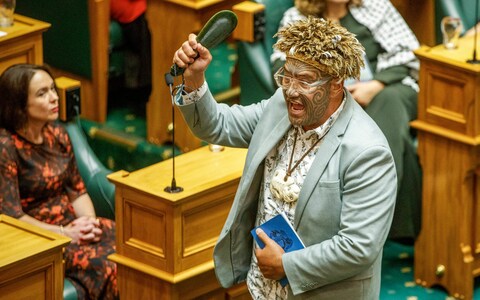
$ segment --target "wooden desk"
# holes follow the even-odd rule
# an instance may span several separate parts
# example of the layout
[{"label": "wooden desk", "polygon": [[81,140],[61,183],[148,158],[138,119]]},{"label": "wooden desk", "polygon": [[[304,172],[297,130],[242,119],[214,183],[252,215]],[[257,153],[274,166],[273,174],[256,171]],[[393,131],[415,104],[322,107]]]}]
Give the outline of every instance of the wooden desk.
[{"label": "wooden desk", "polygon": [[11,65],[19,63],[43,64],[43,44],[42,33],[50,27],[50,24],[19,15],[14,15],[14,24],[10,27],[0,27],[0,32],[4,32],[8,34],[0,36],[0,74]]},{"label": "wooden desk", "polygon": [[4,300],[13,299],[63,299],[63,285],[64,279],[63,256],[62,248],[70,242],[70,238],[47,231],[10,217],[0,214],[0,299]]},{"label": "wooden desk", "polygon": [[423,170],[423,199],[422,228],[415,245],[414,271],[417,284],[425,286],[440,285],[446,288],[452,296],[462,299],[473,299],[473,278],[480,274],[480,65],[467,64],[466,60],[472,58],[473,38],[460,39],[459,49],[446,51],[441,45],[432,48],[422,47],[415,52],[421,61],[420,76],[420,89],[418,107],[418,120],[412,122],[412,126],[418,130],[419,147],[418,152]]},{"label": "wooden desk", "polygon": [[118,265],[118,285],[121,297],[125,299],[190,299],[207,295],[216,299],[240,299],[249,293],[240,286],[226,291],[219,286],[214,273],[213,256],[213,248],[229,212],[242,172],[246,154],[246,149],[227,148],[223,151],[216,153],[209,151],[207,146],[176,157],[175,164],[177,185],[183,187],[185,191],[178,193],[166,193],[163,188],[171,185],[172,177],[172,160],[167,160],[131,173],[120,171],[107,176],[116,186],[116,220],[117,228],[116,253],[108,257]]},{"label": "wooden desk", "polygon": [[[153,88],[147,108],[147,135],[150,143],[161,144],[171,140],[170,125],[172,121],[171,112],[171,100],[169,90],[165,83],[164,74],[170,70],[174,53],[188,37],[190,33],[199,31],[208,20],[217,12],[224,9],[230,9],[234,5],[245,0],[148,0],[147,16],[152,36],[152,78]],[[175,142],[185,152],[201,147],[201,141],[190,132],[179,111],[175,107],[175,125],[176,129]]]}]

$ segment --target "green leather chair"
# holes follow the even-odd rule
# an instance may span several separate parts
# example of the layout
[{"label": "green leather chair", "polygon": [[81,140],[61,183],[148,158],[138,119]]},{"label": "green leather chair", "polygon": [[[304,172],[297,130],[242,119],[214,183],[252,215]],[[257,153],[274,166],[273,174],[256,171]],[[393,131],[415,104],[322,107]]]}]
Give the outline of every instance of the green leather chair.
[{"label": "green leather chair", "polygon": [[89,145],[84,132],[80,125],[72,121],[65,124],[67,130],[71,140],[75,155],[80,174],[85,183],[88,193],[92,200],[97,216],[115,220],[115,186],[105,177],[113,171],[108,169],[102,164]]},{"label": "green leather chair", "polygon": [[[97,216],[115,220],[115,187],[113,183],[109,182],[106,177],[111,171],[106,168],[98,159],[90,147],[82,129],[78,124],[73,121],[64,124],[67,131],[70,137],[79,171],[86,185],[87,190],[92,200]],[[78,299],[76,290],[70,280],[65,279],[63,296],[65,300],[74,300]]]},{"label": "green leather chair", "polygon": [[239,79],[241,91],[240,100],[240,104],[245,105],[258,102],[271,96],[276,89],[271,72],[270,57],[273,51],[272,45],[277,41],[273,36],[277,31],[280,22],[285,11],[289,8],[293,6],[293,0],[257,0],[253,2],[261,3],[265,5],[265,34],[263,39],[252,43],[246,42],[239,42],[238,47],[238,53]]}]

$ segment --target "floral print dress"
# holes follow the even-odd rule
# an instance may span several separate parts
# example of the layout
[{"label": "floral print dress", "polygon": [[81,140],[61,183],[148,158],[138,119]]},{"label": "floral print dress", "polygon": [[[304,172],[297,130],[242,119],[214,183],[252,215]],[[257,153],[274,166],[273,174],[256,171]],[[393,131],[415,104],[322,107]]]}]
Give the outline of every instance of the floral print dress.
[{"label": "floral print dress", "polygon": [[[0,128],[0,213],[18,218],[26,214],[48,224],[61,225],[65,226],[77,218],[71,202],[87,191],[77,167],[69,137],[66,131],[59,123],[48,123],[43,130],[43,144],[34,144],[15,133]],[[107,256],[115,251],[115,224],[113,220],[99,218],[103,233],[100,242],[86,244],[70,243],[65,249],[64,255],[65,263],[65,275],[74,285],[78,293],[79,299],[118,299],[118,293],[116,283],[116,264],[108,260]]]}]

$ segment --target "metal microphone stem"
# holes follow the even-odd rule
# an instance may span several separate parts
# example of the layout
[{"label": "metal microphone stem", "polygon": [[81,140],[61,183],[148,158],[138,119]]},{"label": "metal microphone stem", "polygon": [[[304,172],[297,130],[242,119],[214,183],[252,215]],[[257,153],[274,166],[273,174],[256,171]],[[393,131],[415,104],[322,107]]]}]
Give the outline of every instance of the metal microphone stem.
[{"label": "metal microphone stem", "polygon": [[178,193],[183,191],[183,188],[176,185],[175,174],[175,112],[174,108],[175,106],[173,91],[173,77],[168,73],[165,74],[165,79],[168,86],[169,86],[171,98],[172,112],[172,177],[171,186],[169,186],[165,187],[164,191],[170,193]]}]

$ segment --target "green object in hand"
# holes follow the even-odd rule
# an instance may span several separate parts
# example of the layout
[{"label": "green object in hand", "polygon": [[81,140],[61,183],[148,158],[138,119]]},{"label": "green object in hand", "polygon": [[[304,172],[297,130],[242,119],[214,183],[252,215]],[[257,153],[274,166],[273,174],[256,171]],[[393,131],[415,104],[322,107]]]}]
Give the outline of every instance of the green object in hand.
[{"label": "green object in hand", "polygon": [[[218,45],[228,37],[233,31],[236,28],[238,20],[236,14],[229,10],[222,10],[213,15],[204,26],[201,30],[197,36],[197,41],[201,44],[208,49],[212,48]],[[170,74],[173,76],[177,76],[183,74],[184,69],[179,67],[175,64],[170,68]]]}]

